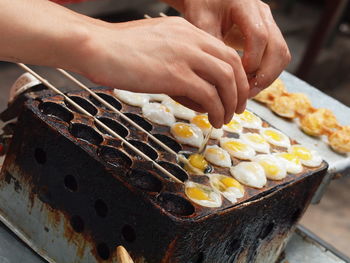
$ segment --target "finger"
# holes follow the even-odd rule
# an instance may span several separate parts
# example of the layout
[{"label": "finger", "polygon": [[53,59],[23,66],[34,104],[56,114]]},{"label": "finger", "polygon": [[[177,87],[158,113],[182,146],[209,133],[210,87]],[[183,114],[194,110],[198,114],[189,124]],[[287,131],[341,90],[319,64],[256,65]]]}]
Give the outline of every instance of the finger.
[{"label": "finger", "polygon": [[186,97],[178,96],[171,96],[172,98],[173,99],[178,102],[184,106],[193,110],[197,112],[204,113],[205,111],[202,106],[190,99]]}]

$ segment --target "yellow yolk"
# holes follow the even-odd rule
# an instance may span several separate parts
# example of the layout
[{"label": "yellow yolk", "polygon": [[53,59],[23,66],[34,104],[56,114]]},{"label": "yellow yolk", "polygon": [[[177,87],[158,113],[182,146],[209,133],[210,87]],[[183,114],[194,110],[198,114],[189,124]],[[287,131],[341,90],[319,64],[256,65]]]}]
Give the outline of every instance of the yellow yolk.
[{"label": "yellow yolk", "polygon": [[312,159],[312,155],[310,151],[306,148],[301,146],[296,146],[292,147],[292,154],[296,155],[298,157],[303,160],[310,160]]},{"label": "yellow yolk", "polygon": [[231,120],[228,124],[225,125],[230,129],[235,130],[239,130],[240,126],[240,123],[239,122],[235,120]]},{"label": "yellow yolk", "polygon": [[224,191],[228,188],[232,187],[240,189],[242,192],[243,190],[243,186],[236,180],[230,177],[222,177],[224,178],[220,179],[220,191]]},{"label": "yellow yolk", "polygon": [[279,170],[279,168],[277,166],[270,163],[266,161],[260,161],[259,163],[264,169],[266,174],[273,175],[271,176],[276,176],[278,174]]},{"label": "yellow yolk", "polygon": [[170,112],[169,108],[163,105],[161,105],[161,108],[166,112],[170,113]]},{"label": "yellow yolk", "polygon": [[205,160],[203,155],[199,154],[192,154],[188,159],[190,164],[195,167],[203,171],[208,167],[208,162]]},{"label": "yellow yolk", "polygon": [[242,120],[247,122],[251,122],[255,119],[255,115],[248,111],[244,111],[243,113],[238,116],[242,119]]},{"label": "yellow yolk", "polygon": [[282,136],[276,132],[271,130],[268,130],[264,131],[264,134],[269,137],[276,141],[280,141],[282,140]]},{"label": "yellow yolk", "polygon": [[187,124],[179,123],[174,125],[173,130],[176,135],[183,138],[189,138],[194,136],[195,134],[191,126]]},{"label": "yellow yolk", "polygon": [[255,143],[262,144],[266,142],[266,141],[263,137],[258,134],[252,134],[248,136],[248,139],[253,142]]},{"label": "yellow yolk", "polygon": [[287,160],[295,163],[296,164],[300,164],[300,159],[295,154],[287,153],[284,153],[280,154],[281,157]]},{"label": "yellow yolk", "polygon": [[218,149],[212,148],[207,148],[207,150],[206,150],[208,154],[211,154],[217,156],[220,160],[224,160],[225,159],[225,155],[220,151]]},{"label": "yellow yolk", "polygon": [[195,187],[188,187],[186,190],[187,195],[191,198],[193,199],[200,200],[205,200],[209,201],[210,199],[208,194],[202,189]]},{"label": "yellow yolk", "polygon": [[236,152],[244,151],[246,149],[246,145],[243,143],[235,141],[229,141],[225,143],[224,142],[224,146],[229,149]]},{"label": "yellow yolk", "polygon": [[191,122],[197,126],[202,129],[208,129],[212,126],[211,125],[209,121],[207,116],[205,115],[196,115],[196,116],[192,118]]}]

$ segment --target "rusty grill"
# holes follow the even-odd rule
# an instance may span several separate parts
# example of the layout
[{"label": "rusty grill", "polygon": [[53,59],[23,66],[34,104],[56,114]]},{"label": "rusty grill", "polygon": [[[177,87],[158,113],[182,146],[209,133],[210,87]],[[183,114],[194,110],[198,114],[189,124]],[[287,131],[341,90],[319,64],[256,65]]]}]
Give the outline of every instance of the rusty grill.
[{"label": "rusty grill", "polygon": [[[19,117],[15,133],[2,170],[0,186],[3,192],[0,196],[0,201],[16,198],[25,204],[17,207],[15,215],[11,215],[12,208],[0,207],[4,220],[17,229],[18,234],[38,252],[53,262],[115,262],[115,247],[124,244],[136,262],[175,262],[181,263],[250,262],[274,262],[277,258],[297,221],[311,200],[327,169],[326,162],[317,168],[305,168],[301,174],[289,175],[283,181],[269,181],[263,189],[246,188],[245,195],[235,205],[225,200],[220,208],[206,208],[195,204],[185,196],[183,182],[187,180],[208,184],[208,178],[204,175],[194,175],[185,171],[178,162],[178,151],[196,152],[195,148],[179,144],[171,136],[168,127],[156,125],[143,118],[139,108],[127,105],[114,98],[112,89],[100,87],[92,89],[99,97],[94,96],[89,90],[67,93],[68,99],[62,95],[43,92],[27,100]],[[228,174],[228,169],[214,167],[217,173]],[[79,105],[89,113],[83,115],[73,104]],[[148,159],[134,151],[130,144],[142,152]],[[100,98],[108,102],[115,110],[101,102]],[[27,224],[22,222],[27,218],[31,218]],[[130,123],[129,118],[138,125]]]}]

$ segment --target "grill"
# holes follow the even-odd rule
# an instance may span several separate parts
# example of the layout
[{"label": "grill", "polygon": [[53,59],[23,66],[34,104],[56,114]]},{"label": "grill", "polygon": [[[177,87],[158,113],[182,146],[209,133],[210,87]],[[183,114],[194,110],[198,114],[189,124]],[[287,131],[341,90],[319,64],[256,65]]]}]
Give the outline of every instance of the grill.
[{"label": "grill", "polygon": [[[126,118],[109,109],[87,91],[72,92],[67,94],[71,101],[62,96],[44,91],[35,94],[35,98],[28,95],[17,123],[14,135],[1,172],[0,197],[2,219],[24,240],[40,254],[51,262],[116,262],[116,246],[124,245],[136,262],[213,262],[275,262],[288,239],[298,220],[305,210],[326,172],[328,165],[324,162],[319,168],[305,169],[302,174],[288,175],[283,181],[269,181],[263,189],[246,188],[246,194],[235,205],[225,200],[220,208],[207,208],[196,205],[185,196],[183,182],[187,180],[208,184],[207,176],[189,174],[178,163],[176,153],[180,151],[197,151],[190,147],[181,145],[171,138],[169,128],[152,124],[143,118],[138,108],[123,104],[114,97],[112,89],[100,87],[92,90],[123,114]],[[92,117],[77,111],[74,102],[84,108]],[[154,140],[152,136],[172,150],[168,151]],[[113,130],[121,138],[116,138],[104,125]],[[147,158],[134,151],[130,144],[142,152]],[[216,172],[227,174],[227,170],[216,168]],[[138,125],[129,124],[128,118]]]}]

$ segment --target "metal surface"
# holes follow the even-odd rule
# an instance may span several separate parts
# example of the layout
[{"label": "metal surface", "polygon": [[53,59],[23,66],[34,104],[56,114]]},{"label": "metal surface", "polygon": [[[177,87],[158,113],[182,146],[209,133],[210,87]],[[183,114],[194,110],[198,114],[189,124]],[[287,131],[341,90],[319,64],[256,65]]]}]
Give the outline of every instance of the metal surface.
[{"label": "metal surface", "polygon": [[[247,106],[264,119],[269,122],[295,140],[318,151],[329,164],[329,168],[328,173],[315,196],[313,202],[318,202],[330,181],[335,174],[340,173],[345,175],[349,173],[350,169],[350,154],[345,155],[334,152],[328,145],[326,137],[316,138],[308,135],[304,133],[299,129],[297,121],[291,121],[282,118],[276,115],[268,108],[266,106],[255,101],[249,101]],[[333,111],[339,121],[343,125],[350,125],[350,108],[313,87],[289,73],[284,71],[281,76],[289,92],[301,92],[307,94],[315,107],[320,108],[327,108]]]}]

